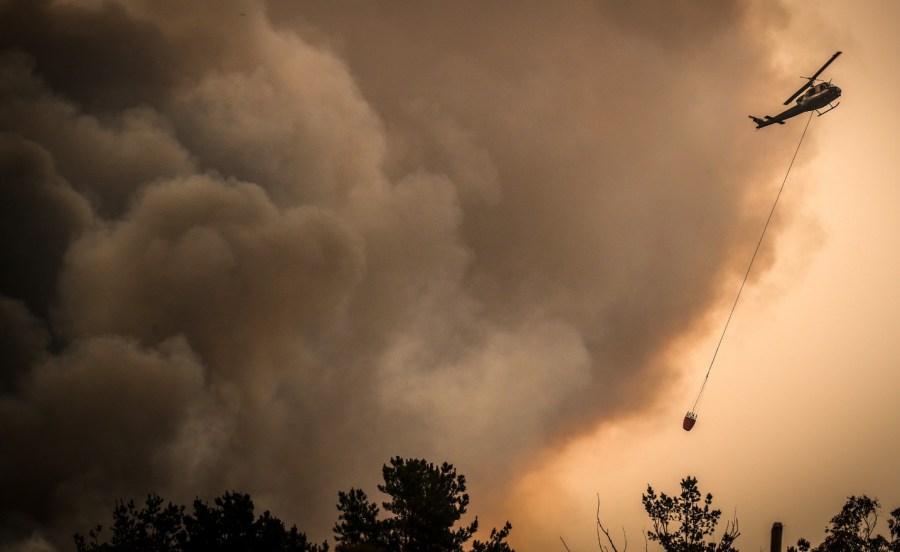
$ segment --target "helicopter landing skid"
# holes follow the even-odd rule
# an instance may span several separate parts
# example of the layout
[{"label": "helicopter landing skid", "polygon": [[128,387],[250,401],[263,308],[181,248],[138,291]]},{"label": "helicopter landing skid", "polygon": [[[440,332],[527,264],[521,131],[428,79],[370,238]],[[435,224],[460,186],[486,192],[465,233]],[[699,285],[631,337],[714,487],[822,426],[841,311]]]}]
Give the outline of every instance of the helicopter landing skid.
[{"label": "helicopter landing skid", "polygon": [[830,105],[829,109],[822,112],[818,110],[816,110],[818,116],[821,116],[827,113],[836,108],[840,105],[840,101],[838,103],[834,105]]}]

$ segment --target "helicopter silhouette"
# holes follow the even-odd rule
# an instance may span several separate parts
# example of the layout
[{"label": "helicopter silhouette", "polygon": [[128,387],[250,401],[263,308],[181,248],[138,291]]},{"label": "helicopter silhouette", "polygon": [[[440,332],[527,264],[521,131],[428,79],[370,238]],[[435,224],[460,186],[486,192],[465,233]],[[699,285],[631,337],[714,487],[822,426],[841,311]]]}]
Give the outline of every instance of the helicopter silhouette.
[{"label": "helicopter silhouette", "polygon": [[[838,51],[814,74],[810,77],[803,77],[809,81],[783,103],[788,106],[796,97],[796,105],[773,117],[768,115],[761,118],[750,115],[757,129],[774,124],[784,125],[786,120],[805,112],[816,110],[820,117],[838,106],[840,102],[834,105],[830,103],[841,96],[841,89],[830,82],[821,81],[816,85],[816,79],[842,52]],[[827,110],[820,112],[818,111],[826,106],[831,106]]]}]

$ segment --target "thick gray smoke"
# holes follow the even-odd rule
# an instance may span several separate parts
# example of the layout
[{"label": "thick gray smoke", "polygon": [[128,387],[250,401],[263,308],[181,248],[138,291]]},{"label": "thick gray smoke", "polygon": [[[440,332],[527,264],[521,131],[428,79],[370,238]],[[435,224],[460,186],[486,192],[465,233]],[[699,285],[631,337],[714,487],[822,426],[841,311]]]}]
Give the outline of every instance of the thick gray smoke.
[{"label": "thick gray smoke", "polygon": [[755,37],[764,15],[734,2],[506,2],[324,3],[221,1],[6,1],[0,2],[0,314],[2,365],[0,376],[0,511],[3,540],[68,546],[70,535],[106,518],[115,499],[157,493],[177,501],[239,489],[318,539],[329,535],[337,490],[371,485],[392,454],[456,463],[482,493],[501,488],[526,458],[557,439],[646,406],[679,373],[664,361],[668,344],[691,329],[720,296],[720,283],[742,269],[766,211],[754,189],[783,167],[786,133],[759,139],[745,115],[766,97],[768,51]]}]

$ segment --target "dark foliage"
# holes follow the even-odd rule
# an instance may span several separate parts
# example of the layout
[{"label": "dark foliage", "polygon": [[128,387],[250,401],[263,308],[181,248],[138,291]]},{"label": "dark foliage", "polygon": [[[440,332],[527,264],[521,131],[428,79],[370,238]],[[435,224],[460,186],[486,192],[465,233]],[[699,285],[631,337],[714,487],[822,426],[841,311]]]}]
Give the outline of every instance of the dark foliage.
[{"label": "dark foliage", "polygon": [[716,542],[712,539],[722,511],[711,508],[713,495],[709,494],[702,501],[696,478],[689,476],[681,481],[681,492],[679,496],[669,496],[664,493],[657,494],[649,485],[646,494],[642,495],[642,502],[653,524],[653,530],[647,532],[648,540],[657,542],[668,552],[737,552],[733,545],[739,534],[737,519],[728,523],[720,540]]},{"label": "dark foliage", "polygon": [[485,542],[475,540],[473,543],[472,552],[514,552],[512,548],[507,544],[506,540],[512,528],[511,524],[507,521],[503,528],[498,531],[496,528],[492,528],[489,540]]},{"label": "dark foliage", "polygon": [[352,488],[348,493],[339,492],[339,498],[337,507],[340,513],[338,520],[333,529],[338,550],[356,550],[360,552],[367,550],[387,550],[387,527],[384,521],[378,519],[379,509],[376,504],[369,502],[366,493],[361,490]]},{"label": "dark foliage", "polygon": [[[339,518],[333,529],[339,552],[462,552],[465,544],[471,540],[478,527],[477,518],[467,525],[457,527],[469,504],[465,478],[450,464],[435,465],[424,460],[395,457],[383,469],[384,484],[377,488],[391,499],[381,504],[387,517],[380,517],[381,511],[359,488],[338,494]],[[101,524],[89,531],[87,538],[78,533],[74,537],[77,552],[327,552],[329,545],[312,543],[294,526],[289,529],[268,511],[256,516],[250,495],[236,492],[228,492],[214,500],[212,504],[196,499],[190,512],[183,506],[167,503],[157,495],[150,495],[142,509],[132,501],[116,503],[113,513],[113,522],[108,541]],[[506,542],[512,526],[508,521],[501,530],[493,529],[487,542],[473,540],[471,552],[515,552]]]},{"label": "dark foliage", "polygon": [[814,548],[808,540],[800,538],[796,547],[792,546],[788,548],[788,552],[900,552],[900,508],[893,510],[888,521],[889,535],[890,539],[875,533],[880,505],[878,501],[864,495],[859,497],[851,496],[843,507],[840,513],[833,517],[830,524],[826,529],[826,537],[820,545]]},{"label": "dark foliage", "polygon": [[162,552],[179,550],[179,539],[182,529],[183,506],[177,506],[171,503],[163,508],[163,499],[156,495],[149,495],[143,508],[139,510],[133,501],[116,503],[113,513],[112,535],[108,543],[99,542],[103,526],[99,525],[89,531],[90,543],[81,535],[75,535],[76,548],[79,552],[122,551],[147,552]]},{"label": "dark foliage", "polygon": [[[464,477],[450,464],[444,463],[439,466],[420,459],[404,459],[395,456],[383,469],[383,482],[377,489],[391,498],[381,504],[389,517],[378,519],[379,509],[361,490],[352,489],[347,493],[339,493],[339,520],[334,529],[337,551],[383,550],[389,552],[460,552],[478,529],[478,518],[466,526],[456,527],[457,523],[467,511],[469,500]],[[508,522],[502,530],[493,529],[487,542],[473,541],[473,550],[477,552],[503,552],[512,550],[505,541],[512,526]]]},{"label": "dark foliage", "polygon": [[382,504],[386,511],[392,513],[393,517],[387,519],[387,526],[390,536],[389,542],[397,545],[397,550],[426,552],[461,551],[463,543],[467,542],[478,528],[477,518],[470,525],[453,530],[454,525],[467,510],[469,496],[466,492],[465,477],[458,474],[453,466],[445,462],[439,467],[420,459],[405,460],[396,456],[383,469],[384,485],[378,485],[378,490],[390,496],[391,500]]},{"label": "dark foliage", "polygon": [[133,501],[117,504],[113,512],[112,533],[108,542],[101,541],[102,525],[89,532],[89,540],[78,534],[74,537],[77,552],[191,552],[210,551],[233,552],[327,552],[327,544],[318,545],[309,542],[304,534],[297,531],[296,526],[286,530],[283,522],[267,511],[255,518],[253,502],[247,494],[229,492],[214,500],[213,506],[198,500],[194,501],[192,514],[185,514],[185,508],[171,503],[163,507],[163,499],[156,495],[149,496],[144,507],[139,510]]}]

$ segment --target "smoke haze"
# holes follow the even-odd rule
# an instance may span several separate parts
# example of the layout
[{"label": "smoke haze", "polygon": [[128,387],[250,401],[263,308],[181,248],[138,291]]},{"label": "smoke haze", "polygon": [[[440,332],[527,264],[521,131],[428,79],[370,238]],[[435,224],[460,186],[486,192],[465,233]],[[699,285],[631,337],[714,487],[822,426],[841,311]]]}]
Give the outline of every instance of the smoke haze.
[{"label": "smoke haze", "polygon": [[697,329],[752,250],[772,197],[758,188],[782,168],[788,135],[757,141],[745,114],[758,108],[772,82],[767,47],[757,35],[771,11],[731,2],[406,3],[180,2],[0,1],[0,221],[2,360],[0,379],[0,514],[5,542],[42,539],[60,548],[107,516],[115,499],[158,493],[174,501],[239,489],[318,540],[330,535],[337,491],[359,485],[371,490],[381,465],[395,454],[452,462],[473,482],[473,498],[499,492],[542,447],[645,407],[680,373],[665,360],[670,344]]}]

